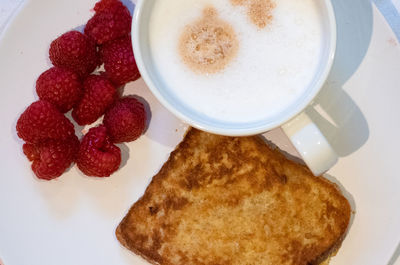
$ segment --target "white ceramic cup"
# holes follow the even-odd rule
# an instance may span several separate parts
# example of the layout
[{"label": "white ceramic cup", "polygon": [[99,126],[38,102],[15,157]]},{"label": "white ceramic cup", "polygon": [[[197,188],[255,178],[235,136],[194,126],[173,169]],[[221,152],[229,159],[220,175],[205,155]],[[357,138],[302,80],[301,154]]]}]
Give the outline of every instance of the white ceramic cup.
[{"label": "white ceramic cup", "polygon": [[254,123],[226,123],[209,119],[194,112],[189,109],[183,104],[175,100],[173,96],[169,92],[156,70],[153,62],[149,42],[149,22],[154,3],[158,0],[139,0],[135,8],[132,25],[132,38],[133,48],[137,65],[145,82],[155,96],[165,107],[179,118],[192,126],[202,130],[217,134],[232,136],[245,136],[259,134],[275,128],[281,126],[284,131],[290,139],[301,156],[314,175],[319,175],[325,172],[329,169],[337,162],[338,158],[336,154],[326,139],[317,127],[305,113],[304,110],[312,101],[324,84],[332,66],[336,48],[336,22],[332,5],[330,0],[318,0],[322,14],[324,31],[324,46],[320,61],[319,69],[314,76],[313,80],[302,95],[300,95],[297,101],[279,115],[271,119]]}]

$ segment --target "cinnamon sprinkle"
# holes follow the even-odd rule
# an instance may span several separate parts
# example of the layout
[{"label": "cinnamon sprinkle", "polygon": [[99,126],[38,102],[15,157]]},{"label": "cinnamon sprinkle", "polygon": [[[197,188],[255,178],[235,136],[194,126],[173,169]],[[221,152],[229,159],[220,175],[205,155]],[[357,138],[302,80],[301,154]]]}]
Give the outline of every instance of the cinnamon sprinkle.
[{"label": "cinnamon sprinkle", "polygon": [[260,29],[264,28],[273,20],[272,11],[276,6],[276,4],[271,0],[230,0],[232,4],[232,5],[239,6],[243,6],[247,8],[247,14],[252,23],[256,25]]},{"label": "cinnamon sprinkle", "polygon": [[193,23],[186,26],[179,40],[179,52],[185,64],[189,66],[194,72],[205,74],[211,74],[219,72],[225,68],[237,54],[239,44],[233,27],[227,22],[219,18],[217,11],[214,7],[208,7],[204,9],[202,17]]}]

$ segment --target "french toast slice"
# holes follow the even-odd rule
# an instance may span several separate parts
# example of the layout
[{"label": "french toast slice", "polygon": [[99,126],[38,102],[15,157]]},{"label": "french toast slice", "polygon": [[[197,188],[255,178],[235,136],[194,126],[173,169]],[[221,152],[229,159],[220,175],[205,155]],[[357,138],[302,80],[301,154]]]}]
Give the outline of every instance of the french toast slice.
[{"label": "french toast slice", "polygon": [[116,235],[121,244],[153,264],[170,265],[220,265],[224,264],[237,265],[297,265],[318,264],[328,257],[339,248],[349,224],[351,213],[351,207],[336,185],[321,177],[316,177],[304,166],[289,160],[277,150],[270,148],[259,136],[247,137],[230,137],[214,135],[194,129],[190,129],[183,140],[171,154],[168,160],[154,177],[141,198],[133,205],[116,230]]}]

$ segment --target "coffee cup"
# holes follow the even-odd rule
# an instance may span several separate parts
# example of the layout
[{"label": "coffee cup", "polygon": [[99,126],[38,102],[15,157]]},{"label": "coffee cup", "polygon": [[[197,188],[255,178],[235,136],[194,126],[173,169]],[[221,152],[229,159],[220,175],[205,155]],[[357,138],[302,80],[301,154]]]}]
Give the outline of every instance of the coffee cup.
[{"label": "coffee cup", "polygon": [[[187,103],[184,99],[177,97],[176,93],[170,89],[162,74],[163,69],[156,66],[155,57],[150,44],[150,40],[152,31],[151,22],[155,6],[159,0],[139,0],[135,8],[132,25],[132,42],[137,65],[145,82],[156,98],[170,111],[179,118],[194,127],[212,133],[230,136],[246,136],[260,134],[278,127],[282,128],[314,175],[319,175],[327,171],[337,162],[338,158],[331,146],[318,128],[307,115],[304,110],[313,100],[323,86],[331,69],[336,49],[336,23],[333,8],[330,0],[309,0],[314,1],[317,8],[321,32],[321,43],[315,65],[315,70],[307,82],[294,97],[290,104],[281,108],[276,114],[263,118],[263,117],[247,121],[243,118],[237,121],[233,118],[226,120],[222,118],[214,118],[192,108],[193,103]],[[260,34],[261,29],[254,29],[255,34]],[[172,68],[174,62],[170,62]],[[266,67],[260,63],[260,67]],[[195,75],[200,73],[192,73]]]}]

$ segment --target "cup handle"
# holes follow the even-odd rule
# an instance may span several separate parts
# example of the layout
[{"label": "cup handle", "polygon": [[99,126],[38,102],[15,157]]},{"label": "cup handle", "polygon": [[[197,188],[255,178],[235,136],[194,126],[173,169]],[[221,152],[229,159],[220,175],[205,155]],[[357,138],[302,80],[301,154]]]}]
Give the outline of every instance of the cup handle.
[{"label": "cup handle", "polygon": [[305,112],[303,112],[282,126],[283,130],[289,138],[313,174],[317,176],[322,174],[328,170],[337,163],[338,157],[327,140]]}]

